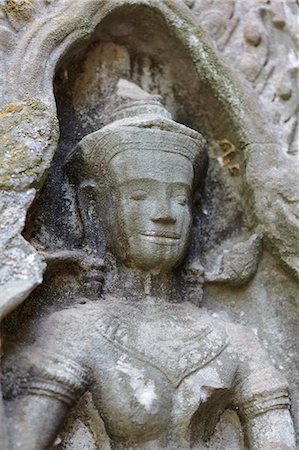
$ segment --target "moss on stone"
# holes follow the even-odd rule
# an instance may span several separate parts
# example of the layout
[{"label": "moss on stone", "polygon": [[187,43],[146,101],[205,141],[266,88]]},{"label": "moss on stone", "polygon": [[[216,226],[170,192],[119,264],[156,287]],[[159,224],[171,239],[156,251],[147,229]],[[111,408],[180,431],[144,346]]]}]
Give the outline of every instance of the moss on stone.
[{"label": "moss on stone", "polygon": [[5,13],[9,15],[13,15],[17,20],[24,20],[28,19],[31,15],[33,7],[33,0],[6,0],[0,7]]},{"label": "moss on stone", "polygon": [[35,99],[26,99],[23,103],[8,103],[0,112],[0,159],[2,163],[0,171],[0,189],[22,188],[37,184],[51,160],[55,149],[58,135],[57,121],[54,114],[46,105]]},{"label": "moss on stone", "polygon": [[39,171],[39,167],[42,162],[42,155],[37,155],[31,158],[28,157],[28,149],[24,143],[14,141],[14,140],[6,136],[0,137],[0,158],[2,162],[1,167],[0,179],[0,188],[5,188],[8,181],[10,181],[14,178],[18,178],[31,177],[37,175]]},{"label": "moss on stone", "polygon": [[0,116],[4,116],[10,113],[19,112],[23,110],[23,105],[19,104],[9,103],[11,104],[7,104],[1,111],[0,109]]}]

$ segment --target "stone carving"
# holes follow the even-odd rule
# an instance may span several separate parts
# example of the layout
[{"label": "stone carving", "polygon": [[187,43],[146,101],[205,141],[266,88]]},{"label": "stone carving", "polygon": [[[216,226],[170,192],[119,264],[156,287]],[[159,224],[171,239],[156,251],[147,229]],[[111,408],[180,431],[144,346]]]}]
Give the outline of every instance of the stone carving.
[{"label": "stone carving", "polygon": [[[99,22],[120,5],[127,6],[124,2],[98,5],[97,0],[77,3],[73,10],[77,17],[66,12],[71,10],[67,1],[30,1],[18,0],[13,2],[4,0],[0,6],[0,43],[1,61],[0,86],[1,94],[0,103],[4,108],[6,104],[17,103],[26,99],[38,100],[55,110],[52,86],[54,68],[61,55],[75,42],[91,34]],[[293,216],[294,200],[295,193],[283,183],[285,170],[290,177],[290,168],[296,163],[293,159],[282,157],[280,149],[275,149],[275,141],[257,134],[258,124],[250,124],[253,114],[250,113],[250,119],[240,134],[245,144],[248,173],[247,177],[256,197],[254,204],[255,212],[266,236],[265,241],[286,267],[294,273],[298,272],[298,263],[296,255],[296,216],[288,221],[287,216]],[[186,10],[174,2],[159,4],[149,2],[148,9],[156,8],[166,17],[169,23],[185,24],[184,28],[176,27],[175,31],[179,33],[182,28],[190,30],[190,36],[183,32],[179,39],[185,39],[194,51],[194,60],[199,72],[204,74],[211,89],[227,77],[220,66],[205,63],[213,58],[196,34],[195,19],[186,15]],[[239,18],[245,14],[237,14],[234,2],[199,2],[187,1],[188,6],[193,8],[195,15],[208,13],[212,17],[231,20],[232,26],[227,28],[228,37],[224,41],[228,51],[232,44],[231,31],[235,29],[234,23],[240,23]],[[234,124],[235,116],[246,122],[247,111],[242,110],[243,103],[235,100],[239,94],[235,88],[231,91],[231,84],[223,83],[223,92],[218,89],[217,95]],[[266,184],[264,171],[258,168],[266,165],[273,166],[272,159],[262,153],[258,147],[264,143],[269,143],[269,152],[279,160],[282,175],[278,176],[269,169],[269,179]],[[269,13],[279,27],[282,20],[276,20],[277,13],[275,3],[269,5],[257,2],[258,14]],[[290,27],[283,27],[283,33],[293,30],[293,22],[295,7],[283,6]],[[274,198],[270,208],[266,208],[262,200],[266,196],[262,191],[266,185],[270,196]],[[255,9],[255,2],[243,2],[238,6],[246,9]],[[35,255],[39,265],[37,278],[41,279],[42,270],[39,258]],[[22,272],[22,267],[17,268],[17,264],[10,268],[12,278],[14,271]],[[23,215],[27,209],[22,206],[25,202],[20,202],[19,210]],[[275,214],[279,219],[274,230],[272,220]],[[3,281],[4,286],[10,279],[9,270]],[[53,135],[51,144],[55,147],[57,139]],[[283,117],[295,117],[295,113],[288,113]],[[238,173],[238,162],[232,170]],[[25,204],[31,204],[29,193]],[[34,276],[29,284],[33,287],[35,283]],[[286,127],[294,119],[284,121]],[[296,90],[293,90],[291,99],[295,99]],[[296,70],[292,65],[290,73],[294,74]],[[25,288],[23,298],[29,293]],[[208,20],[200,20],[204,26]],[[294,170],[294,184],[296,179],[296,170]],[[10,245],[5,241],[4,248]],[[283,232],[287,225],[288,232]],[[274,98],[271,92],[268,97]],[[212,29],[222,29],[216,26]],[[268,83],[270,88],[274,83]],[[233,109],[236,115],[232,114]]]},{"label": "stone carving", "polygon": [[[297,28],[298,4],[294,1],[287,1],[265,0],[254,2],[235,0],[221,1],[197,0],[188,4],[197,17],[198,21],[212,38],[215,48],[227,64],[234,67],[246,80],[256,92],[262,104],[267,112],[268,120],[280,143],[280,155],[281,161],[288,161],[288,164],[297,166],[298,162],[298,87],[298,43]],[[298,201],[297,194],[295,204],[293,200],[293,194],[277,192],[274,210],[265,220],[270,227],[270,222],[279,222],[283,209],[297,229],[299,225],[299,213],[296,205]],[[283,259],[294,271],[298,271],[298,259],[293,255]],[[273,173],[268,185],[273,184],[272,193],[277,189],[273,186],[281,184]],[[272,226],[271,240],[277,241],[276,233]],[[297,239],[292,242],[298,254]],[[239,170],[235,166],[233,170]],[[286,217],[284,223],[288,221]]]},{"label": "stone carving", "polygon": [[256,91],[270,114],[269,118],[283,143],[283,151],[296,154],[298,150],[298,91],[297,87],[298,71],[298,43],[297,28],[298,6],[295,1],[281,1],[273,0],[249,1],[235,0],[221,1],[197,0],[188,5],[197,16],[200,23],[213,39],[215,46],[226,63],[233,66],[241,72]]},{"label": "stone carving", "polygon": [[[244,327],[213,318],[203,309],[198,308],[186,298],[183,284],[174,274],[182,265],[188,251],[194,190],[203,183],[207,159],[207,145],[199,133],[174,121],[157,96],[149,95],[133,84],[121,79],[118,85],[120,103],[112,113],[111,123],[82,139],[68,159],[66,169],[78,188],[89,178],[101,211],[105,211],[101,220],[107,259],[113,262],[101,296],[74,298],[74,305],[48,315],[38,326],[32,343],[7,359],[4,380],[6,404],[10,427],[10,447],[35,450],[47,449],[54,442],[62,422],[72,406],[87,389],[91,392],[95,407],[103,421],[113,449],[175,449],[206,448],[221,414],[228,408],[237,408],[246,430],[246,438],[251,449],[295,449],[294,435],[289,410],[289,398],[285,379],[274,367],[255,336]],[[81,209],[88,204],[80,201]]]},{"label": "stone carving", "polygon": [[[96,321],[94,329],[105,349],[111,345],[116,352],[132,357],[132,340],[139,343],[139,353],[135,347],[136,361],[119,359],[120,375],[135,380],[134,388],[145,407],[140,387],[151,397],[152,387],[146,370],[159,374],[171,389],[180,390],[198,369],[210,371],[206,378],[213,380],[210,370],[216,360],[221,361],[231,349],[233,327],[228,322],[243,324],[261,339],[275,365],[289,382],[292,414],[298,430],[298,402],[297,333],[299,328],[297,304],[298,252],[297,174],[296,113],[297,103],[296,21],[298,6],[296,1],[187,0],[183,2],[172,0],[1,0],[0,5],[0,138],[1,144],[0,195],[0,282],[1,288],[0,311],[4,364],[7,369],[2,388],[7,398],[14,398],[31,390],[31,394],[51,392],[68,409],[76,402],[54,444],[55,449],[110,449],[122,444],[109,443],[105,427],[88,387],[92,383],[90,371],[72,355],[61,354],[61,346],[51,351],[49,342],[42,345],[40,334],[45,322],[45,341],[57,340],[50,321],[57,316],[63,322],[62,310],[95,311],[101,296],[111,308],[99,313],[107,321]],[[129,288],[134,279],[126,278],[119,269],[125,238],[120,243],[120,252],[115,255],[108,251],[113,228],[105,230],[102,213],[110,207],[98,193],[98,185],[90,176],[94,169],[74,171],[76,156],[61,170],[71,151],[83,137],[113,121],[109,114],[116,106],[115,87],[120,78],[129,79],[153,95],[160,94],[174,120],[202,133],[208,141],[209,165],[204,189],[200,195],[197,187],[193,192],[193,220],[186,259],[175,268],[176,285],[171,304],[179,321],[174,325],[168,321],[169,307],[157,314],[157,339],[168,349],[169,361],[155,343],[148,344],[130,331],[142,327],[150,337],[149,324],[125,303],[123,317],[111,313],[113,304],[109,287],[120,299],[123,285],[139,300],[150,295],[153,279]],[[236,386],[230,385],[229,391],[209,391],[211,398],[192,416],[189,443],[208,439],[211,449],[243,450],[245,413],[241,412],[242,427],[234,408],[238,398]],[[0,396],[0,449],[8,450],[6,417]],[[180,313],[181,301],[196,321],[190,325],[190,334],[185,333]],[[281,392],[273,402],[274,408],[287,405],[285,382],[281,377]],[[241,338],[235,359],[249,361],[252,353],[242,354],[248,344]],[[30,371],[33,375],[30,386],[24,375],[31,360],[30,345],[38,338]],[[78,330],[70,327],[77,343],[82,318],[78,319]],[[82,330],[80,345],[89,335],[91,326]],[[275,384],[280,376],[273,370],[268,386]],[[168,415],[169,398],[165,393],[165,406],[163,417]],[[167,322],[170,336],[166,340],[162,318]],[[212,351],[203,356],[198,341]],[[221,403],[233,405],[222,413]],[[42,347],[47,355],[44,359],[36,347]],[[246,406],[245,389],[239,403]],[[256,393],[253,404],[258,406],[260,395]],[[36,423],[41,424],[39,412],[36,408]],[[222,392],[219,409],[214,406]],[[196,355],[190,359],[184,348]],[[58,118],[61,138],[58,145]],[[177,328],[177,339],[170,339]],[[250,342],[257,340],[248,332]],[[189,373],[188,367],[195,367],[195,372]]]}]

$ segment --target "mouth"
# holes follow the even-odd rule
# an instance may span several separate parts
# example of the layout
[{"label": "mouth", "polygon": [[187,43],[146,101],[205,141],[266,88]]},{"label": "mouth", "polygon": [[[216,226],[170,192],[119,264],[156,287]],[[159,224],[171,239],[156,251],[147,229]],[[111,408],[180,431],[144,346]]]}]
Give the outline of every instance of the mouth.
[{"label": "mouth", "polygon": [[180,239],[180,235],[178,233],[167,231],[146,231],[142,233],[140,233],[144,236],[150,237],[161,238],[171,239],[178,240]]}]

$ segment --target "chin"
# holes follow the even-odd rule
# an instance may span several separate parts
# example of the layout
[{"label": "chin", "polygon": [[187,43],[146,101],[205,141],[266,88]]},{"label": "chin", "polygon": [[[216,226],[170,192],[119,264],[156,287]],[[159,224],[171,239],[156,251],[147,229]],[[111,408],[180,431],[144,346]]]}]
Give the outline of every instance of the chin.
[{"label": "chin", "polygon": [[172,247],[167,251],[163,250],[163,255],[161,251],[157,251],[157,247],[151,251],[147,250],[148,251],[142,251],[139,248],[139,252],[131,255],[131,266],[136,267],[142,270],[152,272],[168,272],[174,269],[179,266],[182,262],[186,253],[181,250]]}]

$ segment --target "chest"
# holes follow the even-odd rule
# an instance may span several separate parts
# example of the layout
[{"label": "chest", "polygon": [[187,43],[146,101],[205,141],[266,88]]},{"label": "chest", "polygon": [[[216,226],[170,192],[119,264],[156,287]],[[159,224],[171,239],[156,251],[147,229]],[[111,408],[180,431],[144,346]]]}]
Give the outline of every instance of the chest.
[{"label": "chest", "polygon": [[117,316],[102,317],[96,323],[92,348],[97,349],[97,353],[91,356],[93,371],[92,392],[96,406],[104,420],[108,434],[115,440],[124,441],[132,438],[137,441],[155,438],[166,433],[168,429],[177,429],[184,435],[189,430],[193,415],[210,403],[224,398],[223,393],[230,389],[234,372],[232,367],[227,371],[228,360],[223,357],[227,344],[225,333],[220,330],[214,330],[210,324],[204,324],[185,316],[179,320],[162,317],[147,317],[145,321],[139,316],[133,314],[124,318]]}]

